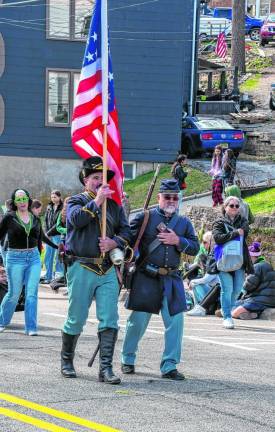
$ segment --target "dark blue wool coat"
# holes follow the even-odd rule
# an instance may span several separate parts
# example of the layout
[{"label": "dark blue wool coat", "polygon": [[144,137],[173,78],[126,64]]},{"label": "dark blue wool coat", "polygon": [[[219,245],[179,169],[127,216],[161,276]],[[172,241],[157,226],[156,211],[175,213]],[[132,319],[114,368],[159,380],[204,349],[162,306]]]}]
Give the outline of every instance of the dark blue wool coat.
[{"label": "dark blue wool coat", "polygon": [[[143,262],[148,253],[148,248],[152,241],[155,240],[159,232],[157,228],[161,222],[168,225],[171,218],[166,217],[161,209],[157,208],[150,210],[149,220],[142,239],[140,243],[139,256],[136,266],[140,266],[134,276],[133,281],[132,288],[126,303],[128,309],[158,314],[162,306],[163,296],[167,297],[168,302],[169,314],[174,315],[187,309],[183,284],[179,272],[175,272],[173,275],[165,276],[158,275],[154,278],[145,273],[145,267],[148,263],[158,267],[178,269],[180,262],[181,253],[183,252],[189,255],[195,256],[199,250],[199,243],[191,222],[187,217],[181,216],[177,216],[177,221],[173,230],[180,238],[180,242],[179,246],[161,244],[148,258]],[[130,225],[134,241],[136,239],[144,218],[144,213],[142,212],[135,217]]]}]

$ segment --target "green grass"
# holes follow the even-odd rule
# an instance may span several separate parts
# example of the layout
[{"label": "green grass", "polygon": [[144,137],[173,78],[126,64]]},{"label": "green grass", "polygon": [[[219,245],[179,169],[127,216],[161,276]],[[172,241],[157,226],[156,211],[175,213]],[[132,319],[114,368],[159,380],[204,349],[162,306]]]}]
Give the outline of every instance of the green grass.
[{"label": "green grass", "polygon": [[270,214],[275,211],[275,188],[273,188],[262,192],[261,192],[245,199],[245,200],[249,205],[253,214]]},{"label": "green grass", "polygon": [[240,87],[241,92],[249,92],[254,90],[258,87],[261,76],[261,74],[255,74],[255,75],[245,81]]},{"label": "green grass", "polygon": [[[147,173],[140,176],[133,180],[126,181],[124,185],[124,191],[128,194],[132,209],[139,208],[143,207],[144,202],[150,185],[153,178],[154,172],[152,171]],[[195,193],[199,193],[204,192],[210,190],[211,186],[211,177],[208,175],[198,170],[188,167],[188,175],[186,180],[187,188],[184,193],[186,197]],[[157,203],[157,192],[158,192],[161,179],[167,178],[171,178],[171,165],[166,165],[161,168],[156,184],[153,195],[150,202],[150,205]]]}]

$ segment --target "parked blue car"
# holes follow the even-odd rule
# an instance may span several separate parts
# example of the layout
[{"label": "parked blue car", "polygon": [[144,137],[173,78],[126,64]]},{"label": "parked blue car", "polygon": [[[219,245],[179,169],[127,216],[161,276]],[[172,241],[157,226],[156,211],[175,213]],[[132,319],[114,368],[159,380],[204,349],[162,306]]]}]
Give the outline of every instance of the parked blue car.
[{"label": "parked blue car", "polygon": [[[245,16],[245,28],[246,34],[248,34],[249,35],[251,40],[253,40],[258,41],[260,37],[260,30],[263,24],[263,20],[257,18],[247,14]],[[231,20],[232,20],[232,8],[224,7],[217,7],[212,9],[212,11],[213,17],[220,18],[225,18]]]},{"label": "parked blue car", "polygon": [[220,145],[224,148],[230,148],[237,151],[241,151],[245,142],[244,131],[234,129],[229,123],[222,119],[210,117],[193,116],[187,116],[183,118],[182,125],[182,143],[181,150],[183,153],[193,157],[200,154],[207,153],[212,153],[216,145]]}]

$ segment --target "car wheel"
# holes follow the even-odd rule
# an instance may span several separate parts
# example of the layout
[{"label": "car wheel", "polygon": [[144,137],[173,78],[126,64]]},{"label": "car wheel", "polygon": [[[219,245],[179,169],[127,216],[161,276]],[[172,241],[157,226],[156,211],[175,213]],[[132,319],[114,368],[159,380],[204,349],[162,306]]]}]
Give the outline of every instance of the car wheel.
[{"label": "car wheel", "polygon": [[253,28],[249,33],[250,39],[254,41],[258,41],[260,38],[260,29],[258,28]]},{"label": "car wheel", "polygon": [[188,155],[189,158],[195,157],[197,152],[196,151],[193,143],[191,139],[190,140],[189,138],[184,141],[182,148],[183,153]]}]

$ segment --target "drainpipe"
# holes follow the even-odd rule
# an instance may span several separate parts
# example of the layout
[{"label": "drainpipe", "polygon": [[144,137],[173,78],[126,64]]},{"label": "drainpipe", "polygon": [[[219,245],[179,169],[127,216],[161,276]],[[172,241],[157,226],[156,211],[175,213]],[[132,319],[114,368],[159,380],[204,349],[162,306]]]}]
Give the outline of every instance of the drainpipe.
[{"label": "drainpipe", "polygon": [[198,9],[198,0],[194,0],[193,19],[193,24],[192,45],[191,66],[191,73],[190,94],[190,98],[188,104],[188,114],[190,115],[194,115],[194,106],[195,94],[197,79],[197,72],[196,61],[197,63],[196,53],[197,41],[196,43],[197,29],[199,24]]}]

